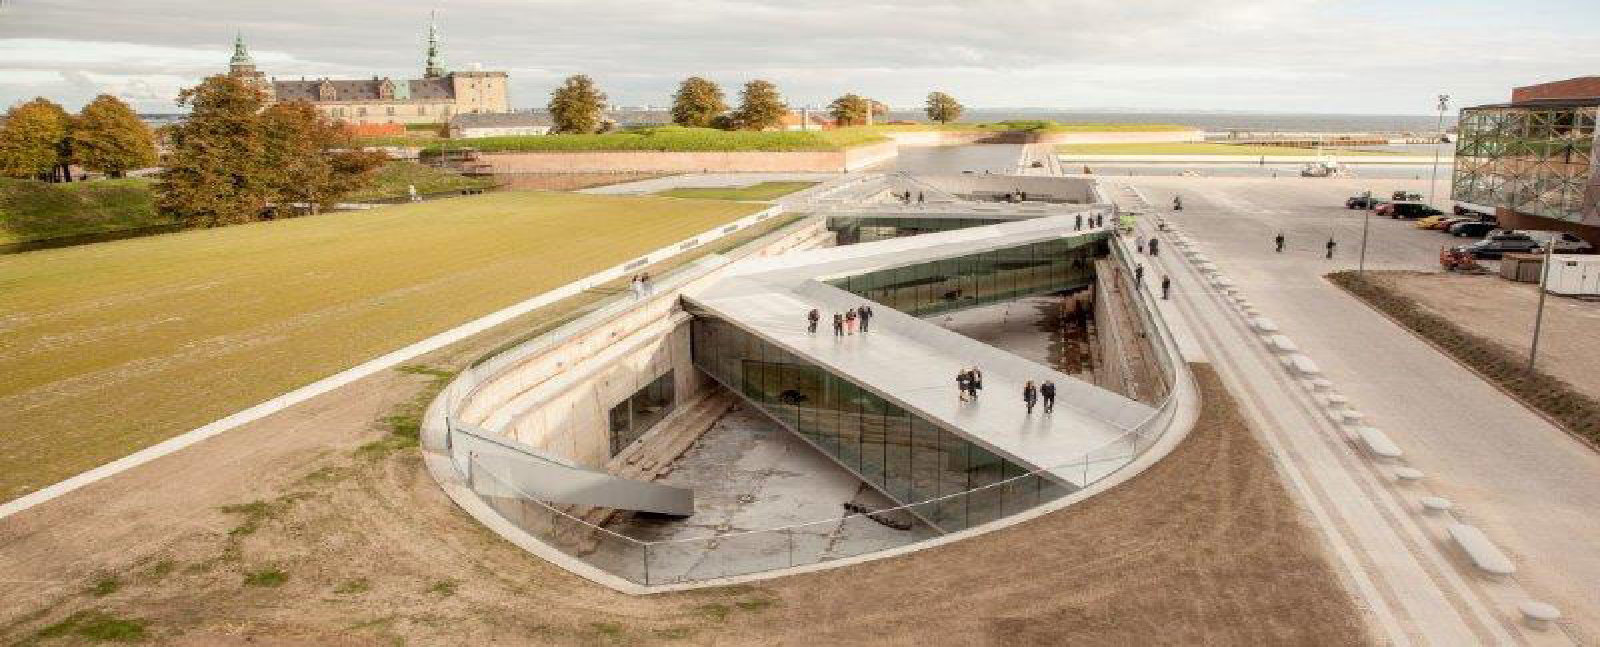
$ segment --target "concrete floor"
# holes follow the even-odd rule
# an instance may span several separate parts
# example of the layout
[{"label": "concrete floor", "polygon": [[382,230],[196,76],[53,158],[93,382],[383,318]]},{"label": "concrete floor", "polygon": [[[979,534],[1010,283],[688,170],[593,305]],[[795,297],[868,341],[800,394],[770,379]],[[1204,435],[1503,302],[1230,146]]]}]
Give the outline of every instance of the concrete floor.
[{"label": "concrete floor", "polygon": [[1089,357],[1086,343],[1063,330],[1055,320],[1062,299],[1058,297],[1030,297],[1007,302],[973,308],[926,318],[942,327],[1032,361],[1054,367],[1069,375],[1087,379]]},{"label": "concrete floor", "polygon": [[897,505],[760,413],[743,405],[717,422],[676,464],[663,483],[694,488],[696,513],[684,520],[638,515],[611,526],[612,530],[643,541],[658,542],[649,548],[651,582],[706,578],[762,571],[873,552],[936,536],[936,532],[903,513],[885,513],[884,519],[911,527],[904,531],[858,516],[845,519],[847,501],[878,511]]},{"label": "concrete floor", "polygon": [[[1357,262],[1363,212],[1343,209],[1343,197],[1369,189],[1381,195],[1399,187],[1426,193],[1428,182],[1319,179],[1138,178],[1132,181],[1163,217],[1179,224],[1265,316],[1272,317],[1366,417],[1367,424],[1383,429],[1406,453],[1406,462],[1428,474],[1423,484],[1399,489],[1385,470],[1361,459],[1354,449],[1328,445],[1325,433],[1285,412],[1292,407],[1277,397],[1271,371],[1255,371],[1244,347],[1228,346],[1228,326],[1212,307],[1210,290],[1188,276],[1178,288],[1191,327],[1225,345],[1207,349],[1242,367],[1234,374],[1255,396],[1267,424],[1277,423],[1288,472],[1304,477],[1312,511],[1320,515],[1332,542],[1357,550],[1355,573],[1381,598],[1392,601],[1390,622],[1415,638],[1446,635],[1451,621],[1466,623],[1487,608],[1503,628],[1516,625],[1515,599],[1531,597],[1553,603],[1574,621],[1558,632],[1522,635],[1520,641],[1592,642],[1600,613],[1600,487],[1600,456],[1440,353],[1321,278],[1325,272],[1353,267]],[[1433,522],[1414,518],[1417,497],[1430,494],[1448,497],[1458,505],[1457,519],[1480,527],[1516,561],[1520,573],[1504,581],[1483,577],[1461,559]],[[1367,267],[1435,271],[1438,247],[1461,241],[1413,227],[1411,222],[1375,218],[1370,221]],[[1341,245],[1333,261],[1322,258],[1322,245],[1331,236]],[[1273,253],[1271,237],[1281,230],[1289,241],[1285,253]],[[1479,642],[1501,630],[1489,624],[1470,639]],[[1185,212],[1167,211],[1174,194],[1183,196]]]}]

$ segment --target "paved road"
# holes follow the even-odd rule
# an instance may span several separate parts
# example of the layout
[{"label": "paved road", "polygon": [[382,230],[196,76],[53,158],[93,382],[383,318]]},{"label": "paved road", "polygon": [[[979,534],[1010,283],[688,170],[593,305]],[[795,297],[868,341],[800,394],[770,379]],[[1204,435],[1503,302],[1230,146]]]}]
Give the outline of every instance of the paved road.
[{"label": "paved road", "polygon": [[[1521,570],[1514,580],[1536,597],[1552,602],[1577,621],[1583,635],[1592,638],[1600,624],[1600,484],[1600,456],[1321,278],[1325,272],[1354,266],[1360,236],[1361,212],[1342,210],[1342,197],[1366,188],[1386,193],[1394,187],[1423,191],[1427,182],[1304,179],[1135,178],[1132,182],[1156,205],[1170,205],[1172,195],[1182,195],[1186,211],[1162,213],[1182,226],[1267,317],[1272,317],[1377,426],[1385,430],[1407,453],[1407,461],[1428,474],[1424,489],[1457,501],[1464,521],[1477,525],[1512,555]],[[1410,222],[1372,219],[1367,267],[1434,270],[1439,246],[1455,239],[1413,228]],[[1288,237],[1289,249],[1281,255],[1272,252],[1271,237],[1280,230]],[[1331,235],[1341,244],[1336,259],[1323,260],[1322,245]],[[1474,587],[1490,588],[1471,575]]]}]

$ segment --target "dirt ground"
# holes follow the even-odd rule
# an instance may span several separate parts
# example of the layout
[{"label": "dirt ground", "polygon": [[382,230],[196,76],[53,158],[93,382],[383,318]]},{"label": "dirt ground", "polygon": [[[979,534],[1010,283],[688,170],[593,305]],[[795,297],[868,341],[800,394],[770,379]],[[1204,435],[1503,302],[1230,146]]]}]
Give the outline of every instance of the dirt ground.
[{"label": "dirt ground", "polygon": [[[1529,349],[1538,297],[1536,284],[1514,282],[1495,276],[1408,272],[1379,272],[1372,275],[1383,285],[1415,301],[1427,310],[1456,322],[1468,330],[1501,343],[1503,347],[1525,357]],[[1583,393],[1600,399],[1600,372],[1593,369],[1600,361],[1600,344],[1593,335],[1594,328],[1600,324],[1600,303],[1552,295],[1546,298],[1545,316],[1542,326],[1538,365],[1541,370],[1565,381]]]},{"label": "dirt ground", "polygon": [[[515,644],[586,645],[1192,645],[1196,644],[1343,645],[1368,643],[1361,620],[1256,440],[1209,366],[1195,366],[1207,406],[1192,435],[1166,459],[1130,482],[1076,507],[972,540],[856,567],[699,592],[633,598],[593,585],[505,543],[456,509],[427,476],[416,449],[393,442],[384,418],[412,413],[434,378],[415,372],[388,372],[0,522],[0,644],[76,644],[94,636],[142,636],[147,643],[182,645],[376,645]],[[471,353],[427,358],[434,365],[452,366]]]}]

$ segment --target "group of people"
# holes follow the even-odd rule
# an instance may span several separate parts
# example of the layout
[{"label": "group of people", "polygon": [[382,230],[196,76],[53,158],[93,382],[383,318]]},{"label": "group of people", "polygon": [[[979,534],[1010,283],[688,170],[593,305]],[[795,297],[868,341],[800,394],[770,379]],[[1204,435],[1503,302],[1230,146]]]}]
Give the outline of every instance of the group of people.
[{"label": "group of people", "polygon": [[959,400],[963,402],[976,401],[982,388],[982,372],[975,366],[958,371],[956,378]]},{"label": "group of people", "polygon": [[[1091,228],[1100,228],[1103,224],[1104,214],[1094,214],[1089,217],[1088,223]],[[1081,231],[1085,223],[1085,217],[1081,213],[1075,216],[1075,231]]]},{"label": "group of people", "polygon": [[643,298],[649,295],[653,290],[648,273],[640,273],[632,277],[630,283],[630,288],[635,298]]},{"label": "group of people", "polygon": [[[832,327],[836,337],[854,334],[858,325],[862,333],[870,332],[870,322],[874,315],[872,308],[868,305],[862,305],[855,308],[848,309],[842,313],[833,313],[832,318]],[[821,317],[820,310],[813,308],[807,313],[807,329],[809,334],[816,334]]]},{"label": "group of people", "polygon": [[[1285,236],[1281,231],[1275,235],[1274,239],[1275,251],[1281,253],[1285,250],[1286,240]],[[1324,245],[1326,259],[1332,259],[1337,246],[1336,242],[1331,236]]]},{"label": "group of people", "polygon": [[[908,190],[903,193],[895,194],[904,204],[912,204],[912,192]],[[921,192],[917,192],[915,198],[916,204],[921,205],[925,203],[925,195]]]},{"label": "group of people", "polygon": [[[1031,415],[1034,408],[1042,399],[1045,413],[1052,413],[1056,396],[1056,387],[1053,381],[1047,380],[1037,386],[1033,380],[1027,380],[1023,389],[1023,398],[1027,413]],[[982,371],[975,366],[958,371],[956,378],[959,401],[964,402],[976,401],[983,386]]]},{"label": "group of people", "polygon": [[1028,414],[1031,414],[1037,402],[1042,398],[1044,414],[1052,413],[1055,401],[1056,393],[1056,387],[1052,381],[1046,380],[1040,385],[1036,387],[1032,380],[1028,380],[1025,384],[1023,390],[1023,398]]}]

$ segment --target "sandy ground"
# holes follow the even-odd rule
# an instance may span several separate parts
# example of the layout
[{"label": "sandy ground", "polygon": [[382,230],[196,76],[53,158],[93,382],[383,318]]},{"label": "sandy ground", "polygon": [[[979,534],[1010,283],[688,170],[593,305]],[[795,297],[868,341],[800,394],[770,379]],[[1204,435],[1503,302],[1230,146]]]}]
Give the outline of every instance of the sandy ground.
[{"label": "sandy ground", "polygon": [[[378,420],[425,391],[426,377],[388,372],[0,522],[0,643],[27,642],[57,626],[39,645],[69,644],[93,618],[143,623],[149,642],[180,645],[552,644],[839,645],[863,644],[970,645],[1182,645],[1205,644],[1342,645],[1368,642],[1358,616],[1262,450],[1209,367],[1196,366],[1207,407],[1193,434],[1170,457],[1128,483],[1072,509],[975,539],[891,560],[746,586],[634,598],[588,583],[500,541],[457,510],[428,478],[416,450],[359,451],[359,445],[385,436]],[[269,583],[279,570],[286,578],[275,586],[247,585],[250,574]],[[458,350],[454,356],[429,358],[434,365],[451,365],[469,354]],[[252,502],[254,507],[224,513],[219,506]],[[78,612],[79,623],[59,625]]]},{"label": "sandy ground", "polygon": [[[1509,281],[1493,275],[1470,276],[1453,274],[1384,272],[1373,275],[1387,286],[1433,312],[1458,322],[1468,330],[1496,341],[1516,354],[1527,356],[1539,295],[1535,284]],[[1575,388],[1591,396],[1600,398],[1600,372],[1593,369],[1600,361],[1600,345],[1592,332],[1600,321],[1600,303],[1552,295],[1547,298],[1539,355],[1540,369],[1567,382]]]}]

